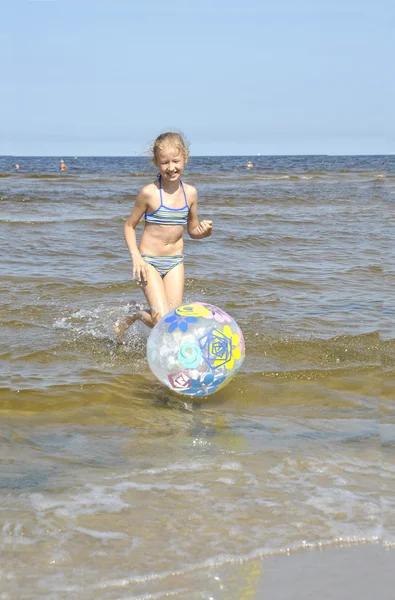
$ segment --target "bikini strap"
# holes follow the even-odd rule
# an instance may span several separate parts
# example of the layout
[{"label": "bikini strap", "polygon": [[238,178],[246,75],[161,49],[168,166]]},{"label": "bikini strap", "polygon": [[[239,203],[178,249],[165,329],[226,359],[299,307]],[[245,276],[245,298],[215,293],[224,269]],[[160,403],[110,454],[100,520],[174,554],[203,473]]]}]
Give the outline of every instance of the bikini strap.
[{"label": "bikini strap", "polygon": [[161,180],[161,176],[159,172],[157,176],[159,186],[160,198],[160,206],[163,206],[162,191]]},{"label": "bikini strap", "polygon": [[187,203],[187,198],[184,186],[182,180],[180,179],[181,186],[184,194],[185,202],[185,206],[189,208],[188,201]]}]

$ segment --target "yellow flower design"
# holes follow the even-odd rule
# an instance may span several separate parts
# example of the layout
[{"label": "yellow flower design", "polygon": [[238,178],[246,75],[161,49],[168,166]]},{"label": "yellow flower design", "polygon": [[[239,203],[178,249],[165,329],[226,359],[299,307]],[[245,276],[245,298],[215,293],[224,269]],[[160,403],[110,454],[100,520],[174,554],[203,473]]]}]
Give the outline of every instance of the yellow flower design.
[{"label": "yellow flower design", "polygon": [[189,304],[187,305],[183,305],[178,307],[175,311],[178,315],[185,317],[190,316],[197,317],[207,317],[211,315],[211,311],[204,306],[193,304]]},{"label": "yellow flower design", "polygon": [[233,332],[229,325],[225,325],[223,329],[223,335],[230,339],[232,349],[231,356],[230,360],[225,365],[227,370],[233,370],[235,360],[239,360],[241,357],[241,351],[239,347],[240,339],[239,334]]},{"label": "yellow flower design", "polygon": [[242,348],[239,347],[239,343],[242,341],[239,334],[233,332],[230,326],[226,324],[222,332],[217,329],[212,329],[199,339],[199,344],[202,351],[202,355],[204,359],[212,369],[216,369],[225,365],[228,371],[232,371],[235,361],[242,358]]}]

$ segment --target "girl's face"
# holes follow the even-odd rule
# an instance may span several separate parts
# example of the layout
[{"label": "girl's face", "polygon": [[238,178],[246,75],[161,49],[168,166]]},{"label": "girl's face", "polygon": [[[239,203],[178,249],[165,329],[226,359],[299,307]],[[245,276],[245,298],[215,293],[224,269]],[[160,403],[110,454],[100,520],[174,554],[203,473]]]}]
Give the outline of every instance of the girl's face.
[{"label": "girl's face", "polygon": [[171,182],[176,182],[181,176],[187,161],[182,151],[178,148],[168,145],[159,150],[153,160],[154,164],[159,168],[160,174],[164,180]]}]

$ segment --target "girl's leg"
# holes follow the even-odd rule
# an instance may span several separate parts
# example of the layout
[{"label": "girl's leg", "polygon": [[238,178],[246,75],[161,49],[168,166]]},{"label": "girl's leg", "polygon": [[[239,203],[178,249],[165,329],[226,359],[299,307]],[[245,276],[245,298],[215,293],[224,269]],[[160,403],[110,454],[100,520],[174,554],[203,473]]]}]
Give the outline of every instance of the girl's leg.
[{"label": "girl's leg", "polygon": [[170,310],[170,307],[167,298],[163,279],[152,265],[147,265],[149,276],[146,283],[142,285],[143,290],[150,307],[150,312],[146,311],[139,311],[132,315],[126,317],[124,321],[115,323],[114,330],[117,337],[121,338],[126,331],[137,319],[152,329],[164,314]]},{"label": "girl's leg", "polygon": [[167,273],[163,279],[164,287],[168,303],[169,309],[174,308],[178,306],[183,303],[184,281],[184,262],[176,266]]},{"label": "girl's leg", "polygon": [[152,265],[148,265],[149,277],[146,283],[142,286],[145,295],[150,307],[150,312],[144,311],[140,311],[138,314],[138,319],[153,329],[155,325],[170,309],[165,290],[164,280]]}]

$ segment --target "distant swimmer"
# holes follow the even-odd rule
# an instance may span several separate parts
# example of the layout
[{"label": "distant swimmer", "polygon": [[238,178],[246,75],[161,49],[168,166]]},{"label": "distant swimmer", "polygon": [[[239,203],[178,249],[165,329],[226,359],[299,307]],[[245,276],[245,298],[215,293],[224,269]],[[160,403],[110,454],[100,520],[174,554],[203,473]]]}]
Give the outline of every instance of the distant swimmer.
[{"label": "distant swimmer", "polygon": [[253,164],[250,160],[246,165],[246,168],[249,169],[253,167],[254,166],[254,162]]},{"label": "distant swimmer", "polygon": [[19,164],[15,164],[15,170],[19,170],[20,168]]},{"label": "distant swimmer", "polygon": [[60,162],[60,167],[59,167],[61,171],[63,171],[67,170],[67,166],[63,159],[61,159]]}]

